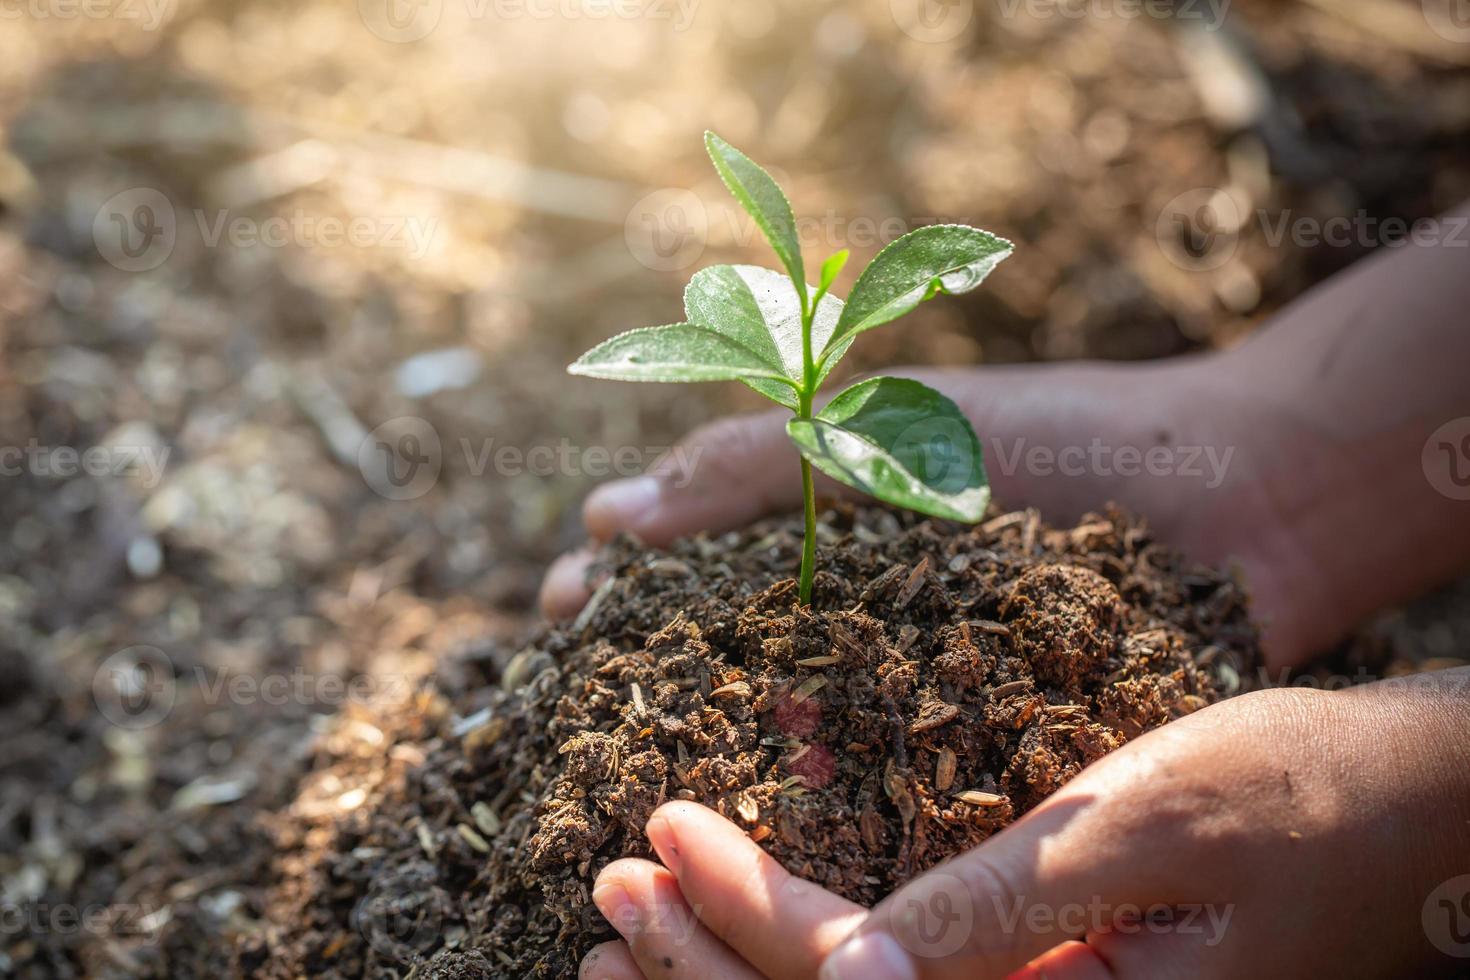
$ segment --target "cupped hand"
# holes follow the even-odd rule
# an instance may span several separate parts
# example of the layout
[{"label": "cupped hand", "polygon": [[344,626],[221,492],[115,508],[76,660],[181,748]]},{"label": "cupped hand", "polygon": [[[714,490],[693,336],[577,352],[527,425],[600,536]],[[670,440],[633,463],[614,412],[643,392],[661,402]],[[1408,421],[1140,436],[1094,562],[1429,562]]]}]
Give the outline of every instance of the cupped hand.
[{"label": "cupped hand", "polygon": [[[1272,666],[1299,664],[1347,627],[1328,612],[1343,607],[1343,597],[1317,593],[1330,588],[1297,532],[1302,487],[1330,478],[1330,468],[1313,441],[1259,400],[1241,396],[1238,379],[1212,356],[1137,364],[1067,364],[935,371],[899,371],[949,395],[968,416],[980,436],[995,497],[1004,504],[1038,507],[1046,520],[1060,524],[1113,501],[1147,518],[1158,537],[1197,561],[1219,565],[1237,562],[1253,591],[1257,616],[1266,625],[1265,646]],[[665,466],[645,476],[605,484],[584,504],[584,523],[595,541],[628,531],[654,547],[698,531],[720,533],[774,513],[800,509],[799,460],[784,431],[786,413],[776,411],[726,418],[692,432]],[[542,606],[555,619],[573,614],[586,600],[590,550],[559,558],[543,583]],[[825,480],[818,492],[850,494],[834,482]]]},{"label": "cupped hand", "polygon": [[606,866],[596,882],[594,901],[625,939],[594,948],[581,967],[585,980],[820,977],[824,980],[933,980],[1019,976],[1074,980],[1180,977],[1449,975],[1453,963],[1436,952],[1423,911],[1438,886],[1470,869],[1470,749],[1462,737],[1470,720],[1470,668],[1331,693],[1298,689],[1261,691],[1215,705],[1147,734],[1093,765],[1021,820],[985,844],[921,875],[869,912],[788,874],[733,825],[695,803],[668,803],[651,818],[647,833],[662,864],[624,859]]}]

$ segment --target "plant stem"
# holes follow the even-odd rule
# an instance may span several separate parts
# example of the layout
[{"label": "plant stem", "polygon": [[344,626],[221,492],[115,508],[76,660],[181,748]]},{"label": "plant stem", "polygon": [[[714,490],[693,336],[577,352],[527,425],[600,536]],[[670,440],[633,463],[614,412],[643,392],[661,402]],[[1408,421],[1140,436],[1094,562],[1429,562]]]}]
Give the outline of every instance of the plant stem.
[{"label": "plant stem", "polygon": [[[804,606],[810,606],[815,572],[816,510],[812,469],[811,463],[802,455],[801,466],[804,507],[804,534],[799,586],[799,601]],[[803,384],[799,396],[798,417],[804,420],[812,419],[812,404],[816,386],[816,371],[813,357],[811,333],[816,304],[808,305],[804,294],[802,300]]]},{"label": "plant stem", "polygon": [[[801,469],[804,504],[804,535],[800,575],[799,600],[802,605],[810,605],[815,571],[816,511],[812,467],[807,458],[801,457]],[[801,399],[801,418],[807,419],[811,417],[811,395],[804,395]]]}]

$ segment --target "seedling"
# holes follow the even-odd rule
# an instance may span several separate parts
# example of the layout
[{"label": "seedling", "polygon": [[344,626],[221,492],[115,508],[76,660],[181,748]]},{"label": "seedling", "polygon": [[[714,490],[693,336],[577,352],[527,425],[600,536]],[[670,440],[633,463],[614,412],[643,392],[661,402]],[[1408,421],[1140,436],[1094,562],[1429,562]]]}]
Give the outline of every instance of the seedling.
[{"label": "seedling", "polygon": [[890,503],[941,518],[976,522],[990,501],[980,445],[968,421],[950,399],[916,381],[887,377],[870,378],[845,389],[815,413],[813,404],[823,382],[860,333],[893,321],[939,293],[958,294],[972,290],[1014,249],[1011,243],[984,231],[961,225],[925,226],[887,245],[860,275],[845,303],[829,291],[850,255],[845,249],[825,259],[815,290],[807,282],[792,208],[780,187],[759,165],[710,131],[705,145],[722,180],[770,242],[787,274],[752,265],[719,265],[699,271],[684,293],[687,322],[630,330],[596,346],[568,368],[571,374],[628,381],[659,382],[740,381],[794,413],[786,428],[800,455],[806,521],[798,592],[803,605],[810,602],[815,566],[816,514],[812,466],[845,484]]}]

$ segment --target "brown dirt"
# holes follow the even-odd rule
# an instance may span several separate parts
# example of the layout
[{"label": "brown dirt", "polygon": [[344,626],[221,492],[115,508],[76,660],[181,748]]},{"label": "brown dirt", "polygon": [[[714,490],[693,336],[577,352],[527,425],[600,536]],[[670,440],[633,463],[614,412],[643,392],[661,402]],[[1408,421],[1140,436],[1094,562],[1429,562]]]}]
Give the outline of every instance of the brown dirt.
[{"label": "brown dirt", "polygon": [[[412,791],[441,823],[447,810],[417,772],[452,714],[482,704],[469,693],[499,674],[486,638],[521,634],[547,560],[581,540],[576,504],[599,475],[475,474],[455,446],[663,446],[698,423],[759,401],[738,385],[629,387],[615,402],[596,386],[565,385],[566,361],[617,330],[676,312],[687,269],[655,279],[624,245],[626,209],[653,188],[693,187],[713,209],[707,262],[772,260],[759,234],[736,235],[698,136],[711,125],[786,175],[798,206],[854,249],[851,275],[884,243],[859,222],[965,220],[1023,243],[1028,261],[1004,264],[982,292],[917,311],[908,327],[870,334],[845,367],[1158,356],[1227,346],[1363,250],[1267,243],[1262,222],[1249,222],[1229,263],[1208,274],[1176,269],[1153,240],[1163,202],[1190,188],[1230,186],[1270,216],[1426,218],[1470,196],[1470,78],[1461,44],[1424,48],[1398,30],[1394,6],[1238,0],[1224,38],[1240,42],[1237,68],[1194,77],[1189,33],[1157,19],[1020,19],[980,4],[966,44],[920,44],[899,31],[886,5],[787,0],[705,5],[689,33],[648,17],[614,24],[486,20],[463,32],[447,25],[423,45],[384,46],[343,3],[199,0],[152,32],[123,17],[9,19],[0,44],[0,447],[154,444],[173,451],[163,483],[35,473],[4,478],[0,501],[0,876],[11,928],[0,932],[0,975],[33,978],[212,978],[247,974],[293,941],[297,912],[319,902],[299,952],[342,940],[331,969],[350,974],[363,951],[341,926],[378,869],[371,851],[343,870],[337,840]],[[1350,676],[1461,662],[1470,640],[1470,580],[1370,625],[1320,670]],[[228,207],[244,218],[436,218],[435,248],[416,260],[403,248],[204,247],[191,216]],[[371,492],[322,427],[344,405],[365,430],[403,414],[431,421],[446,447],[441,485],[418,501],[388,502]],[[98,254],[91,217],[110,195],[135,186],[161,189],[178,209],[182,238],[170,259],[151,273],[122,273]],[[179,680],[174,710],[146,731],[120,730],[99,713],[92,682],[108,658],[139,643],[167,652]],[[525,163],[531,187],[559,171],[609,181],[584,219],[541,204],[554,196],[498,197],[496,182],[437,181],[469,159]],[[372,703],[214,698],[191,678],[288,676],[301,669],[314,678],[378,684]],[[410,354],[463,343],[481,355],[485,376],[472,388],[413,399],[395,388],[395,371]],[[1243,126],[1207,112],[1205,90],[1237,91],[1261,77],[1270,93],[1267,120]],[[305,139],[337,155],[330,179],[301,186],[276,181]],[[446,942],[481,934],[483,903],[444,914]],[[133,543],[156,544],[164,562],[152,577],[129,567]],[[397,695],[421,675],[449,670],[442,694]],[[114,920],[75,929],[53,914],[98,910]],[[607,115],[599,133],[563,124],[589,106]],[[380,955],[373,972],[402,975],[408,968]],[[227,802],[180,804],[201,787]]]},{"label": "brown dirt", "polygon": [[1066,531],[1047,528],[1029,511],[1002,515],[967,530],[878,509],[828,511],[812,610],[795,604],[798,525],[775,521],[715,540],[696,538],[660,554],[623,541],[604,554],[608,576],[577,623],[543,632],[511,658],[483,654],[461,665],[424,713],[434,721],[399,745],[423,761],[330,831],[283,844],[285,879],[271,917],[294,927],[261,943],[243,966],[270,976],[373,976],[419,964],[415,977],[573,976],[581,954],[612,933],[589,899],[591,882],[609,860],[651,853],[642,829],[651,811],[668,798],[695,799],[734,819],[788,869],[858,902],[873,903],[917,873],[1003,829],[1096,759],[1127,740],[1229,694],[1256,657],[1243,591],[1232,578],[1182,563],[1151,540],[1145,526],[1113,511]]}]

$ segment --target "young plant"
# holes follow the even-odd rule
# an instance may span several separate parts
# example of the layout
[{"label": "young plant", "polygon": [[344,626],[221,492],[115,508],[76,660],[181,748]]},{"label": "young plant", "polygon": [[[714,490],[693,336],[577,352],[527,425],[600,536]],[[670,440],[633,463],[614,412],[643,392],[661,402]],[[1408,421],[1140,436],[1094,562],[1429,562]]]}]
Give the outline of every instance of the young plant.
[{"label": "young plant", "polygon": [[705,145],[721,178],[770,243],[787,274],[760,267],[721,265],[700,270],[684,293],[687,322],[629,330],[595,347],[568,368],[575,375],[630,381],[675,382],[738,380],[793,412],[786,431],[800,453],[806,528],[800,572],[800,602],[809,605],[815,568],[816,513],[812,466],[841,482],[890,503],[941,518],[972,522],[980,520],[990,499],[979,443],[968,421],[950,399],[915,381],[888,377],[871,378],[845,389],[815,413],[813,404],[822,383],[859,334],[896,319],[939,293],[960,294],[975,288],[1014,249],[1011,243],[984,231],[961,225],[925,226],[888,244],[860,275],[845,303],[829,292],[850,254],[844,249],[824,261],[815,290],[807,283],[793,211],[781,188],[760,166],[711,131]]}]

